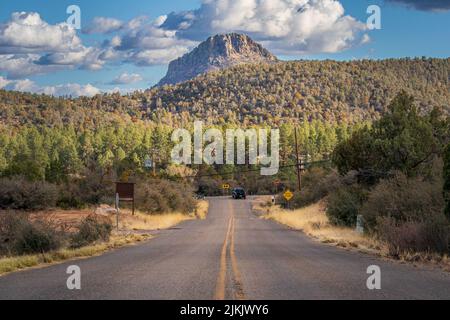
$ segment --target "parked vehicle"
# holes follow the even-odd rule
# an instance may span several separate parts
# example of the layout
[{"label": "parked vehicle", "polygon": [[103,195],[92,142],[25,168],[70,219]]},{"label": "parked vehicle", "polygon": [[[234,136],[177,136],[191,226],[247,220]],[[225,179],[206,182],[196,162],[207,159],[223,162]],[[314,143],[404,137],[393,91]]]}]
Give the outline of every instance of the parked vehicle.
[{"label": "parked vehicle", "polygon": [[246,193],[244,189],[242,188],[234,188],[232,191],[232,195],[233,199],[246,199]]}]

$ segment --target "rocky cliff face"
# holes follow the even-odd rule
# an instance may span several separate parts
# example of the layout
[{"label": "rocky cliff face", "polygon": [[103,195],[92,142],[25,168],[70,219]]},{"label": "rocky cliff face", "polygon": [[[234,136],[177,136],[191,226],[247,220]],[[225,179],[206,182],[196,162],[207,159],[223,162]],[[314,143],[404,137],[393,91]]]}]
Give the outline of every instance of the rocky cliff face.
[{"label": "rocky cliff face", "polygon": [[191,79],[203,73],[215,70],[227,68],[236,65],[246,63],[272,63],[278,61],[276,57],[263,47],[245,35],[233,33],[229,34],[217,35],[209,38],[191,52],[171,62],[166,76],[159,82],[157,86],[161,86],[165,84],[174,84]]}]

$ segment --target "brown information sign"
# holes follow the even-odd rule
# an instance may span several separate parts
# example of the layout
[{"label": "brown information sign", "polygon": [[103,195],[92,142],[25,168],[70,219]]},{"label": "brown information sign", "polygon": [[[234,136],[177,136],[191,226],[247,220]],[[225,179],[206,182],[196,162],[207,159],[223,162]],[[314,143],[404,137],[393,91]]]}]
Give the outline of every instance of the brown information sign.
[{"label": "brown information sign", "polygon": [[119,199],[122,200],[129,201],[134,200],[134,183],[129,183],[117,182],[116,185],[116,193],[119,194]]},{"label": "brown information sign", "polygon": [[134,195],[134,188],[135,184],[134,183],[116,182],[116,196],[117,194],[120,201],[132,202],[132,214],[134,215],[135,208]]}]

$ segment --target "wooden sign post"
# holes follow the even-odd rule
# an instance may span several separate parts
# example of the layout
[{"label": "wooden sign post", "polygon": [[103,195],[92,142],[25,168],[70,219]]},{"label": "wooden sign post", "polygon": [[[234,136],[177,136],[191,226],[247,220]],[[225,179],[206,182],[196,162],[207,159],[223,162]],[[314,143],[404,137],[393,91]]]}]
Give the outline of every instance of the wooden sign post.
[{"label": "wooden sign post", "polygon": [[134,216],[135,212],[135,207],[134,188],[135,184],[134,183],[116,182],[116,194],[118,194],[119,201],[132,202],[132,213]]}]

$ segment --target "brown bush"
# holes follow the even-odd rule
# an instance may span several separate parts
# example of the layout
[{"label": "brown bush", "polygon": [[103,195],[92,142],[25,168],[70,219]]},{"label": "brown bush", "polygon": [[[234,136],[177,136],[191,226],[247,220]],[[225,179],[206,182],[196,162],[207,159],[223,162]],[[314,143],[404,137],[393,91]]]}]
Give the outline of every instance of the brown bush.
[{"label": "brown bush", "polygon": [[444,205],[444,201],[442,193],[442,183],[441,179],[437,179],[409,178],[401,173],[395,173],[392,178],[381,181],[370,193],[369,197],[361,209],[367,227],[371,230],[376,231],[377,219],[384,217],[388,217],[392,219],[396,222],[406,222],[410,221],[422,223],[430,220],[434,220],[436,216],[442,215]]},{"label": "brown bush", "polygon": [[136,184],[136,207],[148,213],[167,213],[176,211],[187,214],[192,212],[195,209],[196,203],[194,199],[194,193],[189,185],[171,181],[154,179]]},{"label": "brown bush", "polygon": [[374,233],[388,244],[390,253],[394,256],[398,256],[403,253],[408,252],[449,253],[450,228],[449,223],[444,214],[444,201],[442,191],[442,181],[437,173],[426,178],[421,177],[409,178],[401,173],[395,173],[392,178],[380,182],[371,192],[367,202],[363,206],[361,211],[364,217],[365,223],[370,232]]},{"label": "brown bush", "polygon": [[78,228],[78,232],[71,236],[71,247],[75,248],[79,248],[93,243],[97,241],[108,241],[112,231],[113,227],[111,222],[109,218],[95,215],[91,215],[82,220]]},{"label": "brown bush", "polygon": [[443,254],[449,252],[450,238],[450,228],[445,220],[446,219],[430,220],[423,222],[416,222],[412,221],[404,222],[397,222],[393,219],[384,217],[379,219],[378,224],[378,232],[380,239],[386,242],[388,246],[390,255],[397,257],[404,253],[414,252],[438,253]]},{"label": "brown bush", "polygon": [[24,177],[18,176],[8,178],[4,178],[0,179],[0,209],[8,209],[39,210],[54,207],[56,206],[58,195],[58,186],[46,182],[40,181],[35,182],[26,180]]},{"label": "brown bush", "polygon": [[60,232],[53,226],[49,223],[44,221],[31,221],[27,214],[12,212],[0,213],[0,255],[17,255],[47,252],[61,247],[64,240],[64,234]]}]

